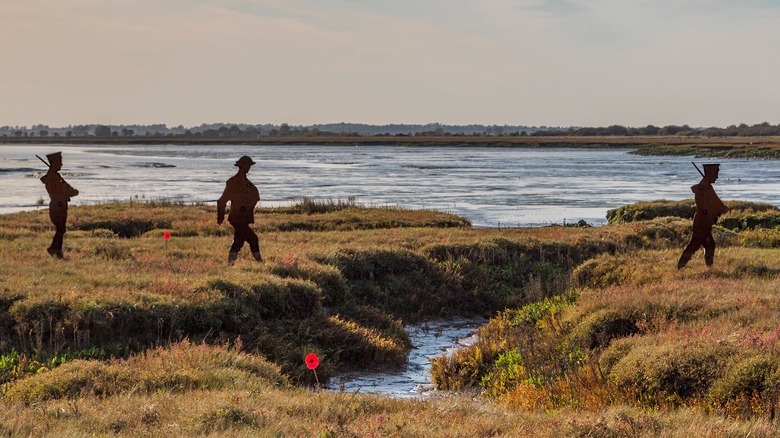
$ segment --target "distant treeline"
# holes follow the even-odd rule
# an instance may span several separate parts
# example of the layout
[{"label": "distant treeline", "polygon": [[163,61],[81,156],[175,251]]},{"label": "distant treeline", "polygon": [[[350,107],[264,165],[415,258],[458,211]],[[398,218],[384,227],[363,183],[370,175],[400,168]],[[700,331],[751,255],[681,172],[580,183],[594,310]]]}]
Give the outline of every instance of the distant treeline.
[{"label": "distant treeline", "polygon": [[285,123],[279,125],[269,124],[258,125],[242,124],[214,123],[187,128],[183,126],[169,127],[164,124],[142,125],[77,125],[59,128],[53,128],[46,125],[35,125],[31,127],[17,126],[0,126],[0,137],[80,137],[91,136],[102,137],[169,136],[222,138],[253,138],[265,136],[394,136],[429,135],[489,135],[493,136],[510,135],[529,135],[541,129],[552,132],[567,129],[560,127],[543,127],[484,125],[446,125],[435,123],[421,125],[403,124],[375,125],[343,123],[296,126]]},{"label": "distant treeline", "polygon": [[780,136],[780,124],[774,125],[765,122],[750,126],[743,124],[721,128],[717,127],[699,128],[682,125],[631,127],[616,125],[605,127],[567,127],[491,125],[446,125],[437,123],[421,124],[398,124],[376,125],[345,123],[296,126],[285,123],[279,125],[269,124],[260,125],[219,123],[199,125],[187,128],[183,126],[169,127],[164,124],[140,125],[111,125],[91,124],[54,128],[46,125],[20,126],[0,126],[0,137],[159,137],[164,136],[220,138],[248,138],[286,136],[455,136],[645,136],[662,135],[727,137],[750,136]]},{"label": "distant treeline", "polygon": [[750,126],[746,124],[732,125],[725,128],[714,127],[704,128],[696,128],[685,125],[680,126],[672,125],[661,127],[650,125],[643,127],[626,127],[618,125],[614,125],[607,127],[590,127],[546,130],[541,128],[530,135],[537,136],[641,136],[666,135],[689,136],[732,137],[755,136],[780,136],[780,124],[774,125],[765,122]]}]

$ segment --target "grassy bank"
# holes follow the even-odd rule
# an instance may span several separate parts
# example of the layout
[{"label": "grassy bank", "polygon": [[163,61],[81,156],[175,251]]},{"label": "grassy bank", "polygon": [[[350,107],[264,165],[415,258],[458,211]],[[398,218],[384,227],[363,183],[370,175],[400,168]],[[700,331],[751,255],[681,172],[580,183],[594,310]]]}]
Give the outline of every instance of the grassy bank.
[{"label": "grassy bank", "polygon": [[[217,226],[215,207],[162,204],[112,204],[71,208],[65,260],[52,259],[44,251],[53,233],[46,210],[0,216],[0,424],[0,434],[165,434],[375,436],[477,436],[539,434],[607,435],[772,434],[776,427],[770,419],[776,369],[772,338],[778,317],[772,294],[780,268],[775,251],[740,239],[744,233],[772,233],[765,228],[719,232],[723,243],[712,271],[695,264],[680,273],[673,268],[676,255],[689,236],[690,219],[667,217],[613,224],[598,228],[472,229],[466,221],[445,213],[360,207],[347,202],[303,204],[257,212],[264,262],[258,265],[244,251],[235,267],[225,266],[232,230]],[[404,322],[472,315],[493,317],[475,346],[433,364],[437,382],[446,389],[477,388],[484,392],[476,401],[458,397],[422,402],[310,391],[314,378],[302,359],[313,351],[323,360],[317,371],[321,382],[335,371],[401,365],[410,346]],[[656,369],[682,375],[676,382]],[[683,381],[691,390],[673,392]],[[676,350],[696,354],[691,360]],[[680,349],[689,340],[696,348]]]},{"label": "grassy bank", "polygon": [[[302,205],[289,208],[259,210],[258,221],[265,263],[257,264],[245,253],[233,269],[226,268],[226,252],[231,240],[230,228],[215,226],[215,207],[160,204],[112,204],[71,208],[65,262],[50,258],[44,251],[52,232],[46,210],[0,216],[0,254],[5,262],[0,269],[0,349],[39,358],[124,356],[186,338],[196,341],[231,342],[240,337],[246,349],[266,355],[296,382],[312,380],[301,359],[312,350],[329,357],[320,374],[327,378],[331,369],[401,364],[410,345],[402,322],[462,315],[486,315],[554,293],[568,282],[568,272],[586,258],[615,248],[612,241],[580,235],[576,239],[541,239],[521,231],[473,231],[463,219],[437,212],[369,209],[344,203],[327,208]],[[172,233],[171,241],[162,240],[164,231]]]},{"label": "grassy bank", "polygon": [[645,144],[637,148],[634,154],[652,156],[690,156],[700,158],[768,159],[773,160],[780,159],[780,143],[777,138],[735,138],[731,138],[717,140],[706,138],[691,142],[667,142],[663,141],[653,144]]},{"label": "grassy bank", "polygon": [[[762,418],[773,421],[780,406],[780,351],[777,344],[780,304],[775,293],[780,287],[780,253],[771,242],[777,234],[776,223],[756,221],[752,227],[716,228],[716,238],[720,243],[714,268],[708,270],[699,259],[681,271],[675,268],[681,245],[602,254],[579,265],[572,273],[572,291],[499,314],[480,330],[479,342],[449,358],[437,358],[432,371],[436,382],[445,389],[480,388],[486,396],[513,407],[536,411],[554,411],[571,408],[598,412],[616,404],[660,412],[671,412],[683,408],[735,418]],[[665,216],[668,212],[687,212],[687,203],[660,202],[630,205],[621,209],[624,221],[645,229],[661,226],[669,236],[686,237],[691,221]],[[730,213],[734,223],[752,223],[750,218],[763,206],[746,206]]]}]

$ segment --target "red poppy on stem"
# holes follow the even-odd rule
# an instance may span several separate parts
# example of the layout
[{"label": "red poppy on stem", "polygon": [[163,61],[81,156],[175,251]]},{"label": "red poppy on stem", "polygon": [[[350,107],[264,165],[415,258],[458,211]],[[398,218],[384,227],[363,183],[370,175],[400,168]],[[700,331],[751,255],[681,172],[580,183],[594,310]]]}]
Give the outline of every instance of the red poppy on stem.
[{"label": "red poppy on stem", "polygon": [[310,353],[312,354],[307,355],[305,359],[308,368],[314,370],[319,364],[319,359],[316,355],[315,353]]},{"label": "red poppy on stem", "polygon": [[305,360],[307,367],[313,371],[318,388],[320,386],[317,375],[316,370],[316,369],[319,364],[319,359],[316,355],[315,353],[310,353],[310,354],[306,356]]},{"label": "red poppy on stem", "polygon": [[167,241],[168,240],[171,238],[171,233],[169,231],[165,231],[163,234],[163,239]]}]

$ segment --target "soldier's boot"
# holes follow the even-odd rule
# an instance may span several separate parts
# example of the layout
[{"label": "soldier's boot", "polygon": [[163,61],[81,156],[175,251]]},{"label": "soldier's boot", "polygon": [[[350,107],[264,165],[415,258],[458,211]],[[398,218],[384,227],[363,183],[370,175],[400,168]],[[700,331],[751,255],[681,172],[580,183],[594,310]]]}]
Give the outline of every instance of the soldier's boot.
[{"label": "soldier's boot", "polygon": [[252,252],[252,254],[255,260],[262,263],[263,259],[260,252],[258,251],[254,252]]},{"label": "soldier's boot", "polygon": [[228,264],[233,266],[238,257],[238,252],[229,252],[228,259]]},{"label": "soldier's boot", "polygon": [[707,238],[705,245],[705,262],[707,267],[712,267],[714,262],[715,246],[715,242],[711,238]]},{"label": "soldier's boot", "polygon": [[677,269],[682,269],[688,262],[691,258],[693,254],[694,253],[686,253],[684,252],[681,256],[679,260],[677,265]]}]

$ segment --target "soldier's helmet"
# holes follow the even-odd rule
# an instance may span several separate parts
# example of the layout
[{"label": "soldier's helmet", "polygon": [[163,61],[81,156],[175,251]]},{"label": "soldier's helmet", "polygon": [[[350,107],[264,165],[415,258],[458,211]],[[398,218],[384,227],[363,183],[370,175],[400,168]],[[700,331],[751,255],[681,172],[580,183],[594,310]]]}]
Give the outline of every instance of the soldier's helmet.
[{"label": "soldier's helmet", "polygon": [[62,164],[62,153],[60,152],[56,152],[46,155],[46,156],[50,165],[53,166]]},{"label": "soldier's helmet", "polygon": [[716,163],[711,163],[713,164],[704,164],[703,167],[705,176],[706,175],[717,175],[718,173],[720,164]]},{"label": "soldier's helmet", "polygon": [[250,166],[256,164],[249,156],[243,156],[238,159],[234,165],[238,167],[246,166]]}]

